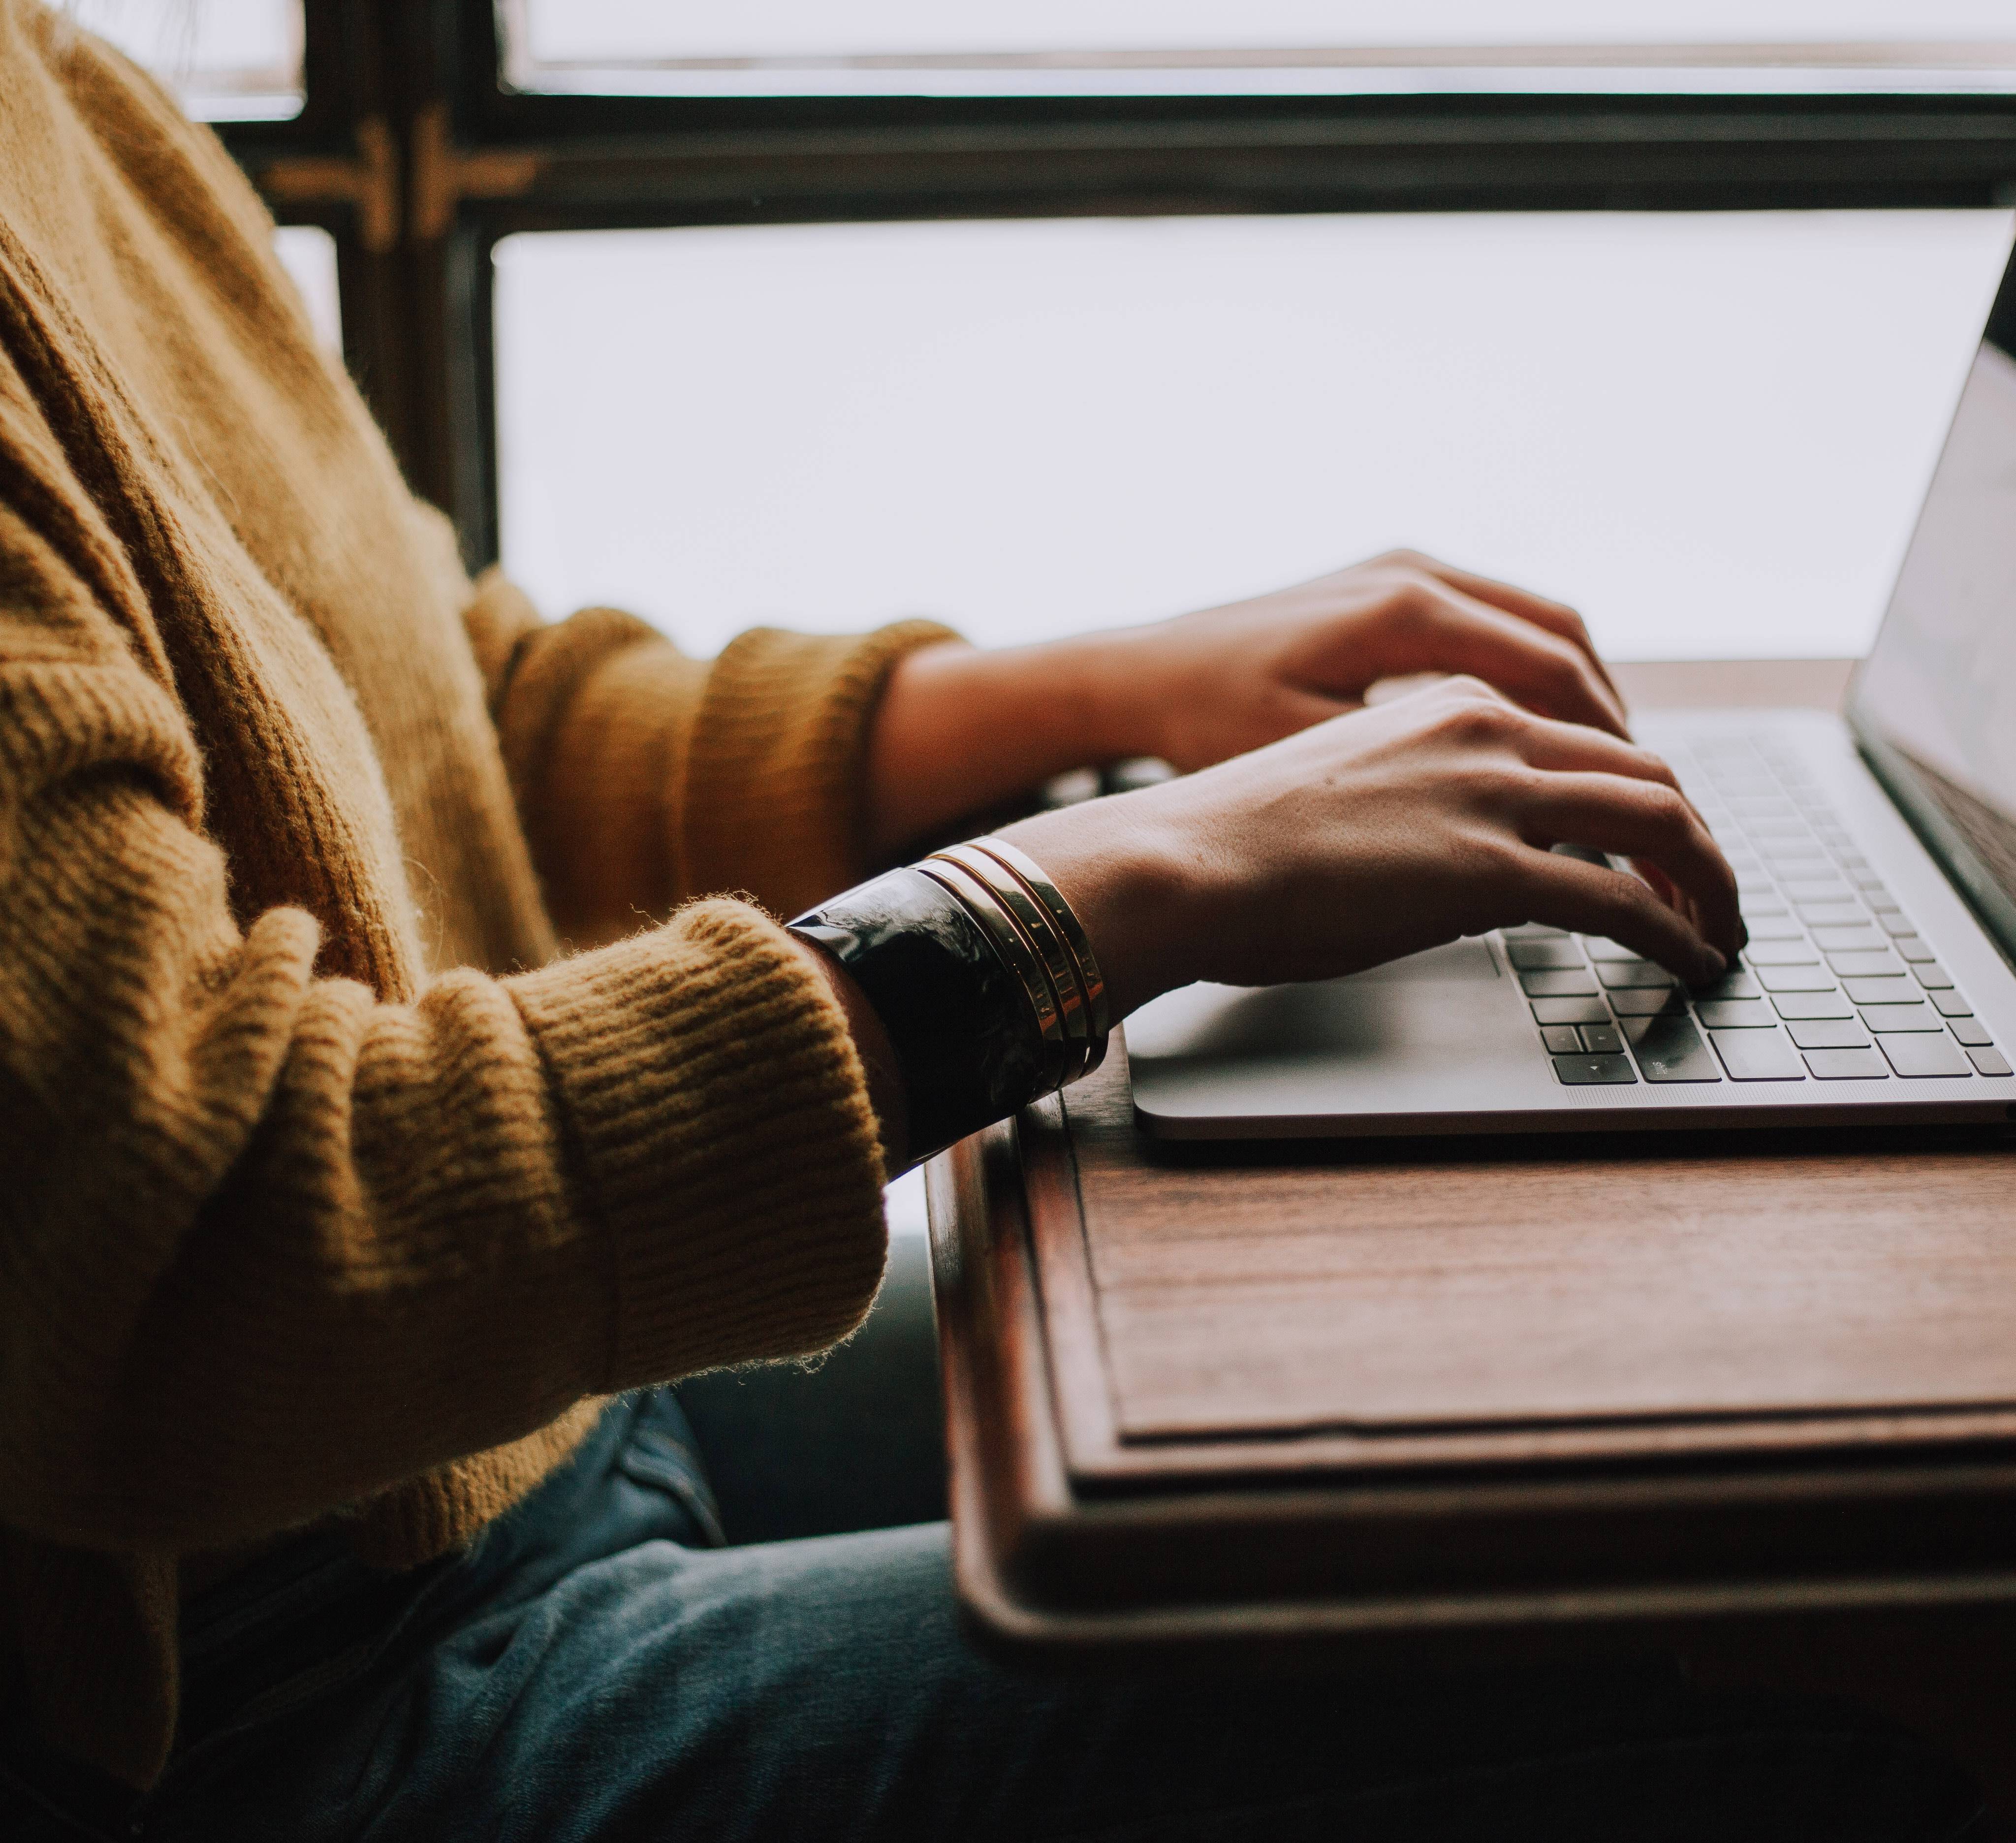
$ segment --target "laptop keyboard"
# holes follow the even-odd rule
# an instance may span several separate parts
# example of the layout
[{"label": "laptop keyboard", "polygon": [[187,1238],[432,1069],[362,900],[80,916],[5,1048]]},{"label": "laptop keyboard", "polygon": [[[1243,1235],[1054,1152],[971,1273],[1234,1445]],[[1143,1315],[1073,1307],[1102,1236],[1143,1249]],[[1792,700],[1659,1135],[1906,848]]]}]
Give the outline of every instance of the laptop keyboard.
[{"label": "laptop keyboard", "polygon": [[2012,1067],[1926,941],[1862,855],[1795,754],[1766,736],[1706,738],[1666,757],[1737,873],[1750,942],[1739,963],[1716,987],[1691,993],[1661,968],[1609,941],[1533,925],[1503,930],[1505,948],[1560,1081],[1569,1085],[1633,1083],[1870,1082],[1939,1078],[2010,1078]]}]

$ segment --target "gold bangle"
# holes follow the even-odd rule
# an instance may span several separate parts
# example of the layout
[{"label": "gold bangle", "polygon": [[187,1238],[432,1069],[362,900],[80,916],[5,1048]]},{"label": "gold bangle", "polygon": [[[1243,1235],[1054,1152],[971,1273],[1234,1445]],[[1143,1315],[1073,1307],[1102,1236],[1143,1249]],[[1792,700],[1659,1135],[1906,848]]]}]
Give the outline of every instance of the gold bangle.
[{"label": "gold bangle", "polygon": [[1089,1067],[1093,1046],[1088,1005],[1076,963],[1048,910],[1010,870],[981,850],[967,844],[954,844],[932,855],[933,859],[956,862],[984,882],[1008,911],[1027,941],[1042,960],[1058,1002],[1066,1039],[1072,1049],[1064,1078],[1065,1085],[1080,1078]]},{"label": "gold bangle", "polygon": [[1028,855],[1003,839],[990,835],[970,841],[973,848],[997,860],[1016,875],[1047,909],[1073,956],[1086,1002],[1093,1038],[1099,1047],[1090,1066],[1096,1067],[1111,1027],[1105,982],[1085,930],[1060,891]]},{"label": "gold bangle", "polygon": [[923,860],[912,866],[951,892],[985,930],[1021,987],[1034,1014],[1043,1049],[1040,1093],[1049,1093],[1062,1085],[1067,1069],[1076,1059],[1064,1037],[1060,1011],[1040,959],[1021,935],[1006,908],[981,880],[958,864],[934,859]]}]

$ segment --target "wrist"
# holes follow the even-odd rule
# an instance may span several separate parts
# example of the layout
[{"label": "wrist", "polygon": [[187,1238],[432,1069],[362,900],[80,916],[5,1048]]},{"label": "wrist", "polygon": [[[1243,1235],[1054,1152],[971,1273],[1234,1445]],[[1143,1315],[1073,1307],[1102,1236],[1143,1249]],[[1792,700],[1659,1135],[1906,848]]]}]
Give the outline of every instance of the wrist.
[{"label": "wrist", "polygon": [[886,1028],[857,981],[830,954],[800,935],[792,934],[792,945],[820,973],[842,1011],[862,1067],[869,1102],[877,1119],[886,1177],[894,1177],[908,1165],[908,1105],[897,1057]]},{"label": "wrist", "polygon": [[1036,649],[1051,655],[1044,662],[1046,679],[1071,686],[1070,715],[1078,744],[1070,761],[1061,763],[1060,769],[1164,755],[1172,688],[1164,623],[1108,629],[1054,643],[1053,648]]},{"label": "wrist", "polygon": [[1086,802],[1019,822],[1000,833],[1041,864],[1084,927],[1104,974],[1112,1015],[1116,1020],[1193,977],[1191,944],[1198,939],[1204,884],[1181,832],[1163,822],[1156,789]]},{"label": "wrist", "polygon": [[959,641],[923,648],[906,657],[890,675],[869,745],[869,844],[874,856],[887,859],[914,841],[962,818],[999,805],[1070,769],[1159,752],[1163,707],[1155,649],[1139,643],[1145,630],[1126,629],[1013,648],[982,650]]}]

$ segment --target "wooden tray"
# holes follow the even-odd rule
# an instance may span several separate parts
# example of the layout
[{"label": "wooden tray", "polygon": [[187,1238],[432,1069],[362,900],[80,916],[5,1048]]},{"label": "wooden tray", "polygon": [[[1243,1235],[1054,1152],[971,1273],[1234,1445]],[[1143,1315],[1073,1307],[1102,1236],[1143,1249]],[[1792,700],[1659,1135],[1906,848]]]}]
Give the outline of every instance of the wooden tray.
[{"label": "wooden tray", "polygon": [[1346,1640],[1568,1632],[1809,1607],[1951,1604],[2016,1594],[2016,1221],[2009,1152],[1980,1136],[1696,1139],[1298,1147],[1175,1154],[1136,1132],[1120,1045],[1100,1075],[934,1160],[927,1176],[947,1384],[958,1578],[968,1610],[997,1640],[1079,1654],[1179,1647],[1319,1647]]}]

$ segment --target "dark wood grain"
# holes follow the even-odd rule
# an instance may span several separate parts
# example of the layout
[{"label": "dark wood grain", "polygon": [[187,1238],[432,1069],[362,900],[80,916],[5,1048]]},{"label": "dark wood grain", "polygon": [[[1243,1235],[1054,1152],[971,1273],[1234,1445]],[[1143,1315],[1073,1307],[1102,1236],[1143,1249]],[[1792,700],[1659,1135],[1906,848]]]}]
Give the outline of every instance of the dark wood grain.
[{"label": "dark wood grain", "polygon": [[[1559,1430],[1633,1420],[1666,1424],[1856,1417],[1872,1438],[1928,1410],[1989,1410],[2007,1430],[2016,1400],[2016,1240],[2006,1201],[2016,1168],[2006,1150],[1747,1151],[1737,1144],[1575,1156],[1545,1148],[1463,1155],[1413,1146],[1290,1163],[1172,1164],[1157,1160],[1132,1126],[1122,1054],[1067,1097],[1091,1283],[1076,1296],[1049,1283],[1059,1242],[1039,1240],[1057,1315],[1095,1306],[1114,1431],[1121,1441],[1240,1436]],[[1688,1442],[1751,1442],[1749,1428],[1696,1428]]]}]

